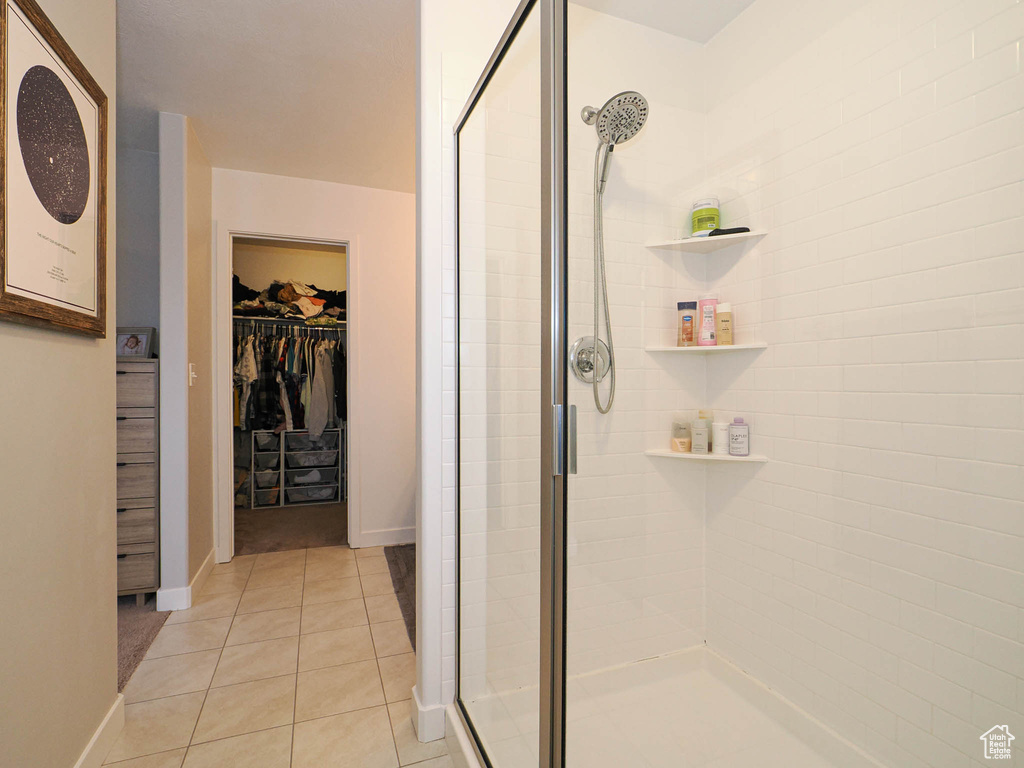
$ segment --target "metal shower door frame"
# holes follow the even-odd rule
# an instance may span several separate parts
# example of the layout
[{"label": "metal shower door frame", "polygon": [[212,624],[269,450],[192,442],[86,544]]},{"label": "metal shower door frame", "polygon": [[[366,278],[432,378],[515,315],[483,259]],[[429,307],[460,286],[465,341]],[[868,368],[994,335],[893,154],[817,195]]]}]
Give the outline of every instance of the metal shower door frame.
[{"label": "metal shower door frame", "polygon": [[565,763],[566,669],[566,542],[567,492],[566,473],[570,468],[567,436],[570,428],[567,398],[568,243],[567,208],[567,0],[521,0],[474,88],[454,127],[455,183],[455,339],[456,434],[455,447],[456,547],[456,621],[455,644],[456,678],[456,709],[475,743],[478,758],[489,768],[493,765],[480,744],[479,735],[461,699],[460,641],[461,631],[461,424],[460,335],[459,327],[459,134],[529,13],[535,9],[541,14],[541,269],[542,281],[541,326],[540,599],[540,699],[539,768],[563,768]]}]

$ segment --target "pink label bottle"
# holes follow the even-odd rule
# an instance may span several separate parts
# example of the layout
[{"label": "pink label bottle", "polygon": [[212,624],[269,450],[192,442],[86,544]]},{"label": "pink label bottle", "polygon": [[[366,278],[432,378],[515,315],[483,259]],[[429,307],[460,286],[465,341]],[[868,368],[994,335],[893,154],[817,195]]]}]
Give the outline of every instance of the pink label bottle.
[{"label": "pink label bottle", "polygon": [[718,299],[710,295],[706,295],[700,298],[698,306],[699,327],[698,328],[698,346],[717,346],[716,329],[716,314]]}]

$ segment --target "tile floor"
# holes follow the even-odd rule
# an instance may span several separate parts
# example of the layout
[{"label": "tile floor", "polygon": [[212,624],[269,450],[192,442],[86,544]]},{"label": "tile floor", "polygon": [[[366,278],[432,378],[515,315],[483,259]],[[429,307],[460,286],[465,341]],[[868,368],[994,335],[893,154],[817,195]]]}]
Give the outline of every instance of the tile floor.
[{"label": "tile floor", "polygon": [[381,548],[352,550],[345,546],[239,556],[230,563],[217,565],[192,609],[172,613],[125,689],[126,725],[104,765],[132,768],[452,768],[444,740],[422,745],[416,740],[411,722],[411,689],[415,681],[415,661]]}]

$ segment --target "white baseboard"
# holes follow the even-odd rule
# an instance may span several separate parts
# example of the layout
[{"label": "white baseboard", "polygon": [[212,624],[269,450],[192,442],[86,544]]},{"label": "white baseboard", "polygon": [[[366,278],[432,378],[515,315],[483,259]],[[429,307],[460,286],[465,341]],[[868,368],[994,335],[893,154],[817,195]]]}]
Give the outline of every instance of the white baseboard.
[{"label": "white baseboard", "polygon": [[361,532],[350,541],[350,546],[355,549],[381,546],[392,546],[416,543],[416,527],[408,527],[365,532]]},{"label": "white baseboard", "polygon": [[178,588],[162,588],[158,589],[156,597],[156,611],[162,611],[186,610],[191,607],[191,588],[186,586]]},{"label": "white baseboard", "polygon": [[445,719],[445,705],[441,704],[429,706],[423,705],[420,700],[417,688],[415,685],[412,691],[413,706],[412,717],[415,731],[420,742],[429,742],[444,738],[446,734]]},{"label": "white baseboard", "polygon": [[188,586],[177,588],[158,588],[156,611],[162,611],[188,610],[192,605],[193,597],[200,595],[211,573],[216,561],[216,550],[212,548]]},{"label": "white baseboard", "polygon": [[125,724],[125,703],[123,694],[118,693],[110,709],[96,730],[79,758],[75,764],[74,768],[99,768],[116,741]]}]

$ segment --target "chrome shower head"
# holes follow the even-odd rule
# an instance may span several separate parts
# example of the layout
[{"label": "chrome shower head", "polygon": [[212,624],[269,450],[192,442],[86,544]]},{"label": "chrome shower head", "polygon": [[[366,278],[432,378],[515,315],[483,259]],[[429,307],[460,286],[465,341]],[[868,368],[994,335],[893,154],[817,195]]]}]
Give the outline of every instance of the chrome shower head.
[{"label": "chrome shower head", "polygon": [[648,102],[639,92],[627,91],[610,98],[600,110],[589,106],[582,109],[581,116],[586,124],[595,126],[600,139],[604,143],[613,146],[633,138],[643,126],[648,116]]}]

